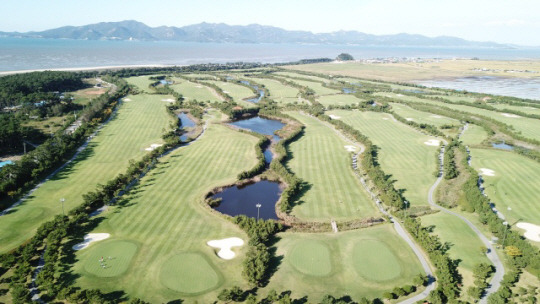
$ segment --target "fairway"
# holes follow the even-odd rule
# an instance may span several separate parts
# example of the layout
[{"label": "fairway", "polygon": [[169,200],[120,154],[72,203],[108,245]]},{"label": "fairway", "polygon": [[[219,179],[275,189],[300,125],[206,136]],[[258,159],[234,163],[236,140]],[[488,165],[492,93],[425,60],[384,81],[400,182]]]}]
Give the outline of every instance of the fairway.
[{"label": "fairway", "polygon": [[123,274],[130,266],[133,258],[137,251],[138,247],[136,243],[124,240],[108,240],[101,243],[97,243],[85,250],[81,256],[85,261],[84,268],[86,272],[97,277],[114,277]]},{"label": "fairway", "polygon": [[153,91],[149,88],[150,84],[151,84],[155,82],[155,80],[151,80],[148,78],[152,76],[135,76],[137,77],[133,77],[125,78],[125,80],[129,83],[127,84],[133,85],[138,88],[141,92],[145,92],[150,93]]},{"label": "fairway", "polygon": [[306,126],[304,135],[289,145],[293,157],[287,162],[287,166],[309,185],[307,192],[300,197],[293,208],[292,214],[304,220],[320,221],[341,220],[376,216],[378,212],[375,206],[364,191],[351,166],[351,153],[346,150],[351,143],[345,141],[327,125],[312,117],[295,112],[288,113]]},{"label": "fairway", "polygon": [[416,110],[406,105],[397,103],[390,103],[392,110],[398,114],[406,119],[412,120],[417,123],[422,123],[429,124],[434,126],[439,127],[443,125],[449,125],[460,126],[461,124],[458,120],[426,112]]},{"label": "fairway", "polygon": [[473,284],[472,270],[475,265],[479,263],[484,263],[491,264],[481,249],[482,244],[477,235],[473,232],[469,226],[460,219],[447,213],[441,212],[421,217],[422,223],[426,226],[434,226],[434,234],[440,237],[442,243],[448,242],[450,245],[449,253],[451,258],[460,260],[458,267],[459,271],[464,277],[464,282],[466,286]]},{"label": "fairway", "polygon": [[252,80],[265,86],[265,88],[269,91],[270,95],[268,97],[278,103],[293,103],[299,101],[298,94],[299,96],[299,90],[293,87],[285,85],[276,80],[272,79],[258,78],[251,78]]},{"label": "fairway", "polygon": [[283,260],[266,289],[291,290],[293,296],[300,297],[307,295],[309,303],[318,303],[325,294],[332,294],[336,296],[349,295],[356,301],[361,297],[381,297],[384,292],[390,290],[394,287],[412,284],[412,278],[416,275],[423,272],[418,260],[410,248],[394,231],[392,225],[379,225],[374,227],[338,233],[278,233],[279,240],[276,255],[283,256]]},{"label": "fairway", "polygon": [[369,137],[372,142],[380,148],[378,152],[382,169],[388,174],[392,175],[390,180],[396,180],[395,185],[396,189],[405,189],[404,195],[413,205],[427,205],[427,196],[429,189],[436,179],[433,173],[436,169],[436,146],[429,146],[424,143],[436,138],[424,135],[414,129],[399,122],[393,121],[390,115],[383,113],[335,110],[327,113],[341,117],[342,121],[350,125]]},{"label": "fairway", "polygon": [[485,140],[488,138],[488,133],[481,127],[477,125],[472,124],[468,124],[467,128],[460,138],[460,139],[466,147],[467,146],[479,145]]},{"label": "fairway", "polygon": [[126,170],[130,159],[138,160],[148,153],[145,149],[154,144],[162,143],[161,135],[164,129],[168,129],[172,118],[166,113],[165,104],[161,99],[170,97],[165,95],[141,95],[127,96],[130,101],[124,101],[119,107],[118,113],[109,123],[104,126],[95,138],[91,140],[87,148],[70,164],[45,183],[26,200],[12,212],[0,218],[0,252],[5,252],[14,248],[30,238],[41,224],[52,219],[55,215],[62,214],[62,205],[60,199],[65,198],[64,207],[66,213],[83,202],[82,195],[90,191],[94,191],[98,184],[105,182]]},{"label": "fairway", "polygon": [[526,222],[540,225],[540,204],[538,203],[540,179],[540,164],[523,156],[510,152],[492,149],[479,149],[471,148],[472,166],[477,170],[484,168],[494,170],[494,176],[483,175],[484,183],[488,197],[505,216],[510,223],[520,220]]},{"label": "fairway", "polygon": [[[161,303],[180,298],[196,296],[201,303],[208,303],[215,299],[221,288],[229,288],[236,285],[245,288],[246,284],[241,275],[241,264],[245,256],[247,246],[238,247],[234,249],[238,256],[231,260],[223,260],[217,256],[214,249],[206,244],[207,241],[237,236],[247,242],[248,238],[242,230],[230,222],[219,217],[202,204],[203,197],[210,189],[235,182],[238,173],[253,167],[256,162],[254,147],[258,139],[249,135],[234,131],[222,125],[210,124],[201,138],[189,146],[178,148],[160,160],[155,168],[120,202],[106,214],[106,218],[95,230],[110,233],[118,239],[134,240],[140,244],[139,251],[129,270],[123,275],[115,278],[98,280],[85,274],[80,267],[85,261],[81,259],[74,267],[76,273],[81,275],[76,284],[90,288],[99,288],[106,291],[123,290],[131,296],[142,298],[153,303]],[[185,257],[189,258],[187,263],[180,263]],[[220,278],[218,284],[215,280],[216,276]]]},{"label": "fairway", "polygon": [[355,105],[365,100],[358,98],[351,94],[336,94],[334,95],[330,95],[322,96],[317,98],[317,101],[326,107],[331,106],[329,105],[344,106],[349,105],[349,106],[354,104]]},{"label": "fairway", "polygon": [[186,101],[191,101],[195,100],[200,101],[209,101],[211,102],[222,101],[222,98],[214,92],[214,90],[208,87],[179,78],[175,78],[175,83],[170,86],[173,90],[183,95]]},{"label": "fairway", "polygon": [[168,288],[181,293],[190,294],[198,294],[213,289],[219,284],[220,279],[214,268],[204,255],[192,252],[188,252],[174,255],[163,264],[160,275],[160,280],[162,284]]},{"label": "fairway", "polygon": [[308,81],[295,79],[283,78],[292,81],[292,82],[302,86],[310,88],[315,91],[315,94],[319,96],[342,93],[338,90],[325,87],[319,82],[312,81]]},{"label": "fairway", "polygon": [[209,83],[216,85],[221,88],[223,92],[231,96],[235,102],[242,106],[247,107],[254,107],[255,105],[254,103],[245,101],[244,99],[255,96],[255,93],[250,89],[241,85],[236,84],[231,82],[213,81],[203,81]]}]

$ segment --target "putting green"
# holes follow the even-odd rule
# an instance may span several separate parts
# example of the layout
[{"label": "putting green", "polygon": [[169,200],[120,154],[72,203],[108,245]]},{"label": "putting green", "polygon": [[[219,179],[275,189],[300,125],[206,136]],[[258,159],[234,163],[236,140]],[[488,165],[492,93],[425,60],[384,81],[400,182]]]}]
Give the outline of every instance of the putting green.
[{"label": "putting green", "polygon": [[217,287],[219,283],[219,275],[207,259],[201,254],[192,252],[188,252],[175,255],[168,259],[163,265],[160,274],[161,283],[172,290],[187,294],[196,294],[205,292],[213,289]]},{"label": "putting green", "polygon": [[329,249],[325,243],[315,240],[305,240],[296,244],[292,250],[289,257],[289,261],[296,270],[306,275],[319,276],[325,276],[331,273],[332,269],[332,266]]},{"label": "putting green", "polygon": [[133,242],[125,240],[113,240],[110,241],[94,244],[90,247],[88,253],[81,259],[84,259],[84,268],[87,272],[99,277],[115,277],[124,273],[129,267],[134,256],[138,250],[138,246]]},{"label": "putting green", "polygon": [[360,240],[354,245],[352,259],[352,264],[359,275],[369,280],[376,281],[387,281],[398,277],[401,273],[401,266],[397,258],[390,249],[382,242],[378,240],[365,239],[367,240]]}]

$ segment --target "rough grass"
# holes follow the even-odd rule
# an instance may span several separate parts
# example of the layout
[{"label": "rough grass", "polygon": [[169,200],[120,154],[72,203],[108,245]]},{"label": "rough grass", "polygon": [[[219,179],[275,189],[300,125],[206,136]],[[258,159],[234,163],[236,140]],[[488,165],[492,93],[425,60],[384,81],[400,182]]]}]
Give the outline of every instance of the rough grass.
[{"label": "rough grass", "polygon": [[338,90],[325,87],[319,82],[311,81],[300,80],[296,79],[293,79],[283,78],[289,80],[299,85],[303,86],[308,87],[315,91],[315,94],[319,96],[342,93]]},{"label": "rough grass", "polygon": [[[102,232],[107,232],[118,239],[136,241],[139,245],[139,251],[130,268],[124,275],[115,278],[99,279],[86,275],[81,268],[84,261],[77,262],[74,267],[75,272],[80,275],[77,284],[86,288],[99,288],[105,291],[124,290],[128,295],[141,298],[154,303],[162,303],[181,298],[202,303],[208,303],[215,300],[220,289],[237,285],[243,288],[247,288],[245,281],[241,275],[241,264],[248,246],[234,248],[238,254],[235,259],[228,261],[220,259],[216,254],[215,249],[206,245],[206,241],[231,237],[239,237],[247,242],[247,237],[244,232],[203,205],[203,195],[212,188],[233,183],[238,173],[253,167],[256,162],[256,156],[253,148],[258,139],[249,135],[234,131],[224,126],[211,124],[202,137],[191,145],[177,149],[161,159],[157,165],[124,200],[104,214],[105,220],[95,229]],[[188,253],[190,259],[182,264],[178,255]],[[221,279],[218,284],[213,284],[214,276],[210,270],[211,267]],[[176,274],[170,272],[169,265],[177,270]],[[190,254],[199,254],[200,259]],[[194,270],[200,266],[200,273]],[[195,263],[189,266],[190,261]],[[202,282],[207,279],[211,282]]]},{"label": "rough grass", "polygon": [[315,118],[295,112],[288,113],[306,126],[305,133],[296,141],[291,144],[289,148],[293,157],[287,162],[287,166],[303,180],[309,184],[306,191],[295,203],[292,214],[302,219],[318,221],[325,221],[371,217],[378,214],[375,206],[368,197],[354,173],[351,166],[351,154],[344,146],[351,144],[342,139],[328,126]]},{"label": "rough grass", "polygon": [[436,179],[434,175],[436,168],[436,155],[437,147],[425,145],[424,142],[436,138],[424,135],[410,127],[398,122],[393,121],[390,115],[382,113],[335,110],[327,113],[340,116],[342,121],[357,129],[370,138],[373,143],[379,147],[379,161],[385,173],[393,175],[389,178],[395,181],[395,189],[404,189],[404,196],[414,205],[427,205],[427,196],[429,189]]},{"label": "rough grass", "polygon": [[[338,297],[349,294],[354,301],[364,296],[370,298],[381,297],[384,292],[390,290],[394,287],[412,284],[412,277],[423,270],[411,249],[395,233],[391,225],[381,225],[374,227],[346,232],[321,234],[309,233],[279,233],[276,256],[283,258],[269,284],[262,293],[271,289],[280,290],[291,290],[293,298],[302,297],[308,295],[308,303],[318,303],[325,294],[331,294]],[[328,267],[329,262],[332,267],[328,274]],[[305,260],[300,260],[300,256],[304,256]]]},{"label": "rough grass", "polygon": [[[325,78],[320,77],[313,75],[300,74],[292,71],[291,72],[287,71],[283,71],[285,72],[276,72],[272,74],[282,76],[288,78],[302,78],[309,79],[320,82],[330,82],[330,80]],[[295,80],[293,79],[292,79],[290,80]]]},{"label": "rough grass", "polygon": [[177,92],[183,95],[187,101],[195,100],[200,101],[211,101],[209,102],[221,101],[222,99],[217,96],[218,95],[213,93],[213,89],[199,84],[187,81],[183,79],[175,78],[175,83],[169,86]]},{"label": "rough grass", "polygon": [[5,215],[0,218],[0,252],[6,252],[16,247],[32,236],[37,228],[44,222],[50,220],[55,216],[62,213],[62,206],[58,200],[65,198],[64,208],[66,213],[83,202],[82,195],[95,189],[99,183],[103,183],[124,172],[128,166],[129,160],[133,159],[138,160],[147,153],[146,148],[153,144],[162,142],[161,136],[163,129],[167,129],[171,119],[167,113],[162,99],[163,95],[158,96],[150,95],[136,95],[127,97],[133,101],[127,101],[121,104],[117,114],[99,133],[89,144],[87,148],[69,165],[46,182],[10,214]]},{"label": "rough grass", "polygon": [[[540,226],[540,204],[538,204],[538,185],[540,185],[540,164],[523,156],[511,152],[492,149],[471,149],[472,161],[472,165],[475,169],[484,168],[495,170],[495,176],[490,176],[484,175],[484,186],[491,201],[496,204],[496,208],[502,212],[511,224],[518,220],[535,224]],[[509,206],[512,210],[507,210]],[[517,229],[521,232],[524,230]]]}]

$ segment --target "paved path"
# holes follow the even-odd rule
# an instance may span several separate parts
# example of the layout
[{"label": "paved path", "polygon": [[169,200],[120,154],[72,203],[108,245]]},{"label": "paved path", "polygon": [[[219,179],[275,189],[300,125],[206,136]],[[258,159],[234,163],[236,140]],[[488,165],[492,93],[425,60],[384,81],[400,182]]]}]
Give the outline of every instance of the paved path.
[{"label": "paved path", "polygon": [[[487,297],[498,290],[504,275],[504,267],[489,239],[470,221],[461,215],[436,204],[433,199],[433,195],[437,187],[442,180],[443,176],[443,164],[445,149],[443,145],[439,158],[440,167],[439,170],[440,173],[438,178],[429,191],[428,196],[428,203],[432,206],[446,213],[457,217],[466,223],[477,235],[488,250],[489,251],[485,254],[495,267],[495,272],[489,285],[479,303],[483,304],[487,303]],[[447,142],[443,140],[446,146]]]}]

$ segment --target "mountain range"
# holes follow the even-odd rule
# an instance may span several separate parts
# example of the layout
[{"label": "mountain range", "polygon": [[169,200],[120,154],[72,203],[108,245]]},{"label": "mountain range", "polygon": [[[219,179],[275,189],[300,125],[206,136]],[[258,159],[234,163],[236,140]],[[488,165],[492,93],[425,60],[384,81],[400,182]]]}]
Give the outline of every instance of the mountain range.
[{"label": "mountain range", "polygon": [[179,27],[168,26],[150,27],[143,23],[132,20],[117,22],[105,22],[80,26],[68,26],[37,32],[0,32],[0,37],[41,38],[60,39],[101,40],[128,40],[206,42],[225,43],[292,43],[335,44],[350,44],[384,46],[440,46],[471,47],[508,47],[510,46],[491,42],[476,42],[448,36],[430,37],[419,35],[402,33],[391,35],[375,35],[354,31],[340,31],[328,33],[314,33],[307,31],[291,31],[276,27],[254,24],[243,26],[209,23],[203,23]]}]

